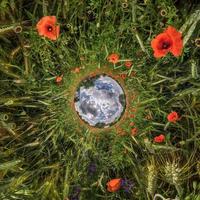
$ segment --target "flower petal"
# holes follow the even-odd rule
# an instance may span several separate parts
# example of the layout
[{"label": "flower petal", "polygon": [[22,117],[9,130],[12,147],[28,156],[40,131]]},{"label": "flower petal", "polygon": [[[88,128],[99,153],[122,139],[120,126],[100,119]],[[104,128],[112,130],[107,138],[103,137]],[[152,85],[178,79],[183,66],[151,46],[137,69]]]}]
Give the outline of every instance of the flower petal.
[{"label": "flower petal", "polygon": [[[56,40],[58,37],[60,32],[60,28],[57,24],[56,26],[56,17],[54,16],[46,16],[42,18],[41,18],[37,24],[36,27],[38,31],[39,35],[44,36],[52,40]],[[52,27],[53,30],[51,31],[48,30],[48,26]]]},{"label": "flower petal", "polygon": [[172,39],[173,43],[172,49],[170,51],[175,57],[176,55],[176,57],[181,55],[183,47],[183,42],[181,36],[182,38],[182,34],[173,27],[171,26],[170,26],[165,30],[165,34],[166,32],[170,37]]},{"label": "flower petal", "polygon": [[110,180],[107,184],[107,190],[110,192],[114,192],[120,189],[121,185],[121,178],[118,178]]},{"label": "flower petal", "polygon": [[[159,58],[164,56],[170,51],[172,47],[172,43],[173,43],[171,39],[168,35],[169,34],[163,33],[162,33],[158,35],[157,34],[156,38],[151,41],[151,47],[153,48],[154,52],[154,57]],[[163,43],[168,43],[169,45],[170,46],[166,49],[165,49],[161,46],[163,46]]]}]

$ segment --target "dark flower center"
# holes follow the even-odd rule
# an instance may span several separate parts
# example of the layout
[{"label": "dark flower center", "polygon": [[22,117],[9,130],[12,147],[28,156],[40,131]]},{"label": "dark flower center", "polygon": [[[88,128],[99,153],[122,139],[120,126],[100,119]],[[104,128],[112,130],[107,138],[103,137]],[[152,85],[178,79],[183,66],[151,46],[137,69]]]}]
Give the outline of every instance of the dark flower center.
[{"label": "dark flower center", "polygon": [[168,49],[170,47],[170,43],[168,42],[163,42],[162,47],[162,49]]},{"label": "dark flower center", "polygon": [[51,26],[47,26],[48,31],[51,32],[53,31],[53,27]]}]

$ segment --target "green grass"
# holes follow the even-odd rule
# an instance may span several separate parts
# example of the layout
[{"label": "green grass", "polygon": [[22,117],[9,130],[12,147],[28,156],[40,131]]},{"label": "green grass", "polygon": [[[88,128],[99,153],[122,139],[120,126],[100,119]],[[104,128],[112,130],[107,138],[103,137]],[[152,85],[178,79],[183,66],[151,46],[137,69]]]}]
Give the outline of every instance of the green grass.
[{"label": "green grass", "polygon": [[[94,200],[103,199],[110,200],[145,199],[149,200],[160,195],[166,198],[190,200],[198,200],[200,189],[199,177],[200,173],[199,155],[200,139],[200,89],[199,62],[200,52],[194,41],[200,36],[200,6],[198,1],[148,0],[144,1],[96,0],[79,1],[75,0],[52,1],[46,0],[31,1],[25,0],[1,0],[0,5],[0,200],[30,200],[34,199],[43,200],[67,200],[77,187],[81,187],[80,200]],[[114,76],[124,73],[128,76],[125,80],[119,79],[125,90],[128,101],[127,110],[122,120],[117,124],[109,129],[93,129],[81,122],[73,108],[73,98],[76,87],[83,78],[98,72],[108,73]],[[172,25],[183,32],[184,50],[181,56],[176,58],[169,54],[165,58],[155,59],[150,44],[151,40],[165,29],[168,25]],[[61,33],[58,39],[54,42],[39,36],[36,30],[36,24],[41,17],[46,15],[56,15],[61,28]],[[119,177],[131,180],[135,184],[130,193],[120,190],[114,193],[109,193],[106,188],[106,184],[110,179]],[[119,53],[121,62],[115,66],[107,62],[106,58],[111,53]],[[182,118],[175,124],[167,122],[167,114],[176,110]],[[163,134],[167,137],[165,142],[161,144],[155,144],[152,139],[159,134]],[[131,136],[130,122],[134,122],[139,131],[135,137]],[[130,59],[134,62],[132,68],[128,70],[124,65],[124,60]],[[91,163],[96,164],[96,171],[91,175],[87,172]],[[60,85],[55,83],[55,77],[64,74],[63,81]],[[21,25],[22,31],[18,34],[12,30]],[[81,67],[80,73],[72,72],[75,67]],[[166,16],[160,14],[164,9]],[[130,118],[133,113],[136,118]],[[131,111],[136,108],[136,112]]]}]

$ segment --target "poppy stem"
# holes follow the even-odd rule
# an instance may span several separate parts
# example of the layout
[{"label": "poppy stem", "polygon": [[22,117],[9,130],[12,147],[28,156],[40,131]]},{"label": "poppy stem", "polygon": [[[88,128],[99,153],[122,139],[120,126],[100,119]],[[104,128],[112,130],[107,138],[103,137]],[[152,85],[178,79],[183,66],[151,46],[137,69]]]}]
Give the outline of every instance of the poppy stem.
[{"label": "poppy stem", "polygon": [[135,35],[142,50],[144,52],[150,57],[150,56],[147,50],[145,49],[144,44],[137,30],[135,30]]},{"label": "poppy stem", "polygon": [[47,11],[48,1],[47,0],[43,0],[43,4],[42,2],[43,8],[43,15],[46,16],[47,16]]},{"label": "poppy stem", "polygon": [[27,76],[29,72],[29,63],[28,56],[24,54],[24,58],[25,70],[25,75]]},{"label": "poppy stem", "polygon": [[122,67],[123,65],[118,66],[114,65],[114,69],[117,69]]},{"label": "poppy stem", "polygon": [[164,131],[166,131],[170,124],[170,122],[167,122],[164,128]]}]

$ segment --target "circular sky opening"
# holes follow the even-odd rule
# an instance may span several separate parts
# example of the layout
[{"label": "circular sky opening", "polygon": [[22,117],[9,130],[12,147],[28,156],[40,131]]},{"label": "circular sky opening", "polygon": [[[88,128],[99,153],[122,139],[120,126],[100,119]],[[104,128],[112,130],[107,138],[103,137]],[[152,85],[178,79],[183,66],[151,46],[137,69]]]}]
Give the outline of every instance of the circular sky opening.
[{"label": "circular sky opening", "polygon": [[88,124],[93,127],[100,128],[106,128],[111,126],[119,121],[125,110],[126,104],[126,99],[124,91],[118,82],[111,77],[105,74],[100,74],[102,75],[98,75],[91,77],[89,77],[81,81],[76,91],[75,97],[74,99],[75,109],[81,119]]}]

